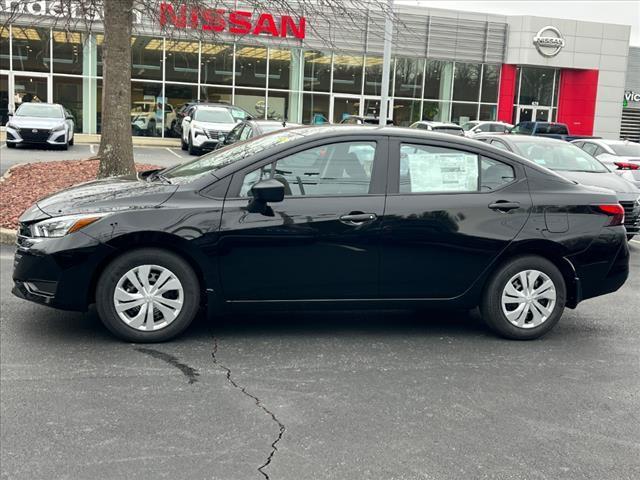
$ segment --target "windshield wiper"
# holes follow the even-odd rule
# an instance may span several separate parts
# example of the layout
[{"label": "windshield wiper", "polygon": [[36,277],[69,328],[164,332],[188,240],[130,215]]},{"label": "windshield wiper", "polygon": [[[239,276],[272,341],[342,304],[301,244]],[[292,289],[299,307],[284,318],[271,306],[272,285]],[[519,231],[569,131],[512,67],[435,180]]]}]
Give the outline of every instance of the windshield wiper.
[{"label": "windshield wiper", "polygon": [[148,181],[151,182],[158,180],[165,182],[163,183],[171,184],[171,182],[167,177],[162,174],[162,170],[158,170],[150,175],[149,174]]}]

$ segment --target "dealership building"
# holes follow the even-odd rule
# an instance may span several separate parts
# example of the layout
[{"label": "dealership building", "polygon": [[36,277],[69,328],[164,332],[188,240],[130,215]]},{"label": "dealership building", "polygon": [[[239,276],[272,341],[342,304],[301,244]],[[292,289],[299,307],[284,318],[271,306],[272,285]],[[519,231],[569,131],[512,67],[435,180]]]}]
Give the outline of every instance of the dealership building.
[{"label": "dealership building", "polygon": [[[463,123],[469,120],[499,120],[510,123],[529,120],[566,122],[572,134],[639,139],[640,127],[639,49],[629,48],[630,26],[531,16],[507,16],[403,6],[396,6],[391,66],[389,115],[397,125],[407,125],[422,119]],[[269,11],[269,2],[264,2],[264,12],[245,12],[237,1],[232,9],[193,14],[174,1],[152,18],[136,15],[132,49],[132,119],[140,112],[151,110],[157,113],[158,131],[138,133],[169,136],[178,106],[197,99],[236,104],[259,118],[285,119],[290,122],[310,124],[338,122],[348,114],[377,115],[380,107],[384,17],[381,11],[354,6],[354,17],[299,11],[283,15]],[[8,22],[8,9],[20,2],[0,1],[0,35],[0,115],[2,122],[23,101],[49,101],[61,103],[75,115],[77,132],[100,133],[103,36],[99,27],[90,32],[82,29],[88,22],[76,21],[73,28],[63,27],[62,12],[55,10],[53,1],[38,1]]]}]

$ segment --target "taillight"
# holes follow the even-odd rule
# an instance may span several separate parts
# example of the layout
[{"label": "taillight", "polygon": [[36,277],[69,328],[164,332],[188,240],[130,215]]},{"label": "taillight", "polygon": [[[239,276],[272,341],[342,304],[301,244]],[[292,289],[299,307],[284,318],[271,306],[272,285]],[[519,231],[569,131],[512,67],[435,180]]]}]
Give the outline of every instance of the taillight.
[{"label": "taillight", "polygon": [[624,224],[624,216],[625,212],[623,207],[619,204],[602,204],[600,205],[596,205],[593,207],[600,212],[610,216],[610,220],[607,226],[616,226]]},{"label": "taillight", "polygon": [[614,164],[619,168],[617,169],[626,170],[640,170],[640,164],[628,162],[618,161],[614,162]]}]

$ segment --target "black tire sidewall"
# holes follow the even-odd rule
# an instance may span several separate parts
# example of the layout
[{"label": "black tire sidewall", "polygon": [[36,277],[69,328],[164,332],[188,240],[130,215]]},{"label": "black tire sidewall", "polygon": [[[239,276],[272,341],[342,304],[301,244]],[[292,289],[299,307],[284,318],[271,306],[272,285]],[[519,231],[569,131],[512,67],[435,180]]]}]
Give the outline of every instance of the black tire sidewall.
[{"label": "black tire sidewall", "polygon": [[[517,340],[530,340],[538,338],[546,334],[556,325],[563,313],[566,301],[566,287],[564,279],[558,268],[550,261],[540,256],[530,255],[515,258],[501,265],[492,276],[485,287],[481,308],[482,317],[491,329],[505,338]],[[554,283],[556,291],[556,303],[550,317],[543,323],[537,327],[529,329],[520,328],[510,323],[502,311],[501,299],[503,290],[506,284],[514,275],[524,270],[537,270],[546,274]]]},{"label": "black tire sidewall", "polygon": [[[98,281],[96,289],[96,305],[99,317],[105,326],[115,335],[124,340],[137,343],[160,342],[172,339],[184,331],[194,319],[200,307],[200,286],[197,276],[187,262],[177,255],[166,250],[155,248],[146,248],[133,250],[123,254],[112,261],[104,270]],[[139,331],[125,324],[117,314],[113,301],[113,295],[116,284],[125,273],[135,267],[143,264],[158,265],[169,269],[180,281],[183,287],[184,301],[181,312],[173,322],[161,330],[150,332]]]}]

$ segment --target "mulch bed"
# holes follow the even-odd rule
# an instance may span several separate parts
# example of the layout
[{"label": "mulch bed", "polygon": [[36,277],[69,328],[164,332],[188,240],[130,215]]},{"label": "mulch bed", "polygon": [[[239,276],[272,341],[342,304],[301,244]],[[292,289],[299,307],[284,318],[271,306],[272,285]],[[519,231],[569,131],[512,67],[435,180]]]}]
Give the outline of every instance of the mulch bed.
[{"label": "mulch bed", "polygon": [[[99,160],[74,160],[72,161],[62,161],[31,163],[12,168],[9,176],[0,182],[0,227],[16,230],[18,223],[18,219],[22,213],[39,199],[48,195],[77,184],[95,179],[97,175]],[[136,170],[141,171],[158,168],[152,165],[136,164]]]}]

